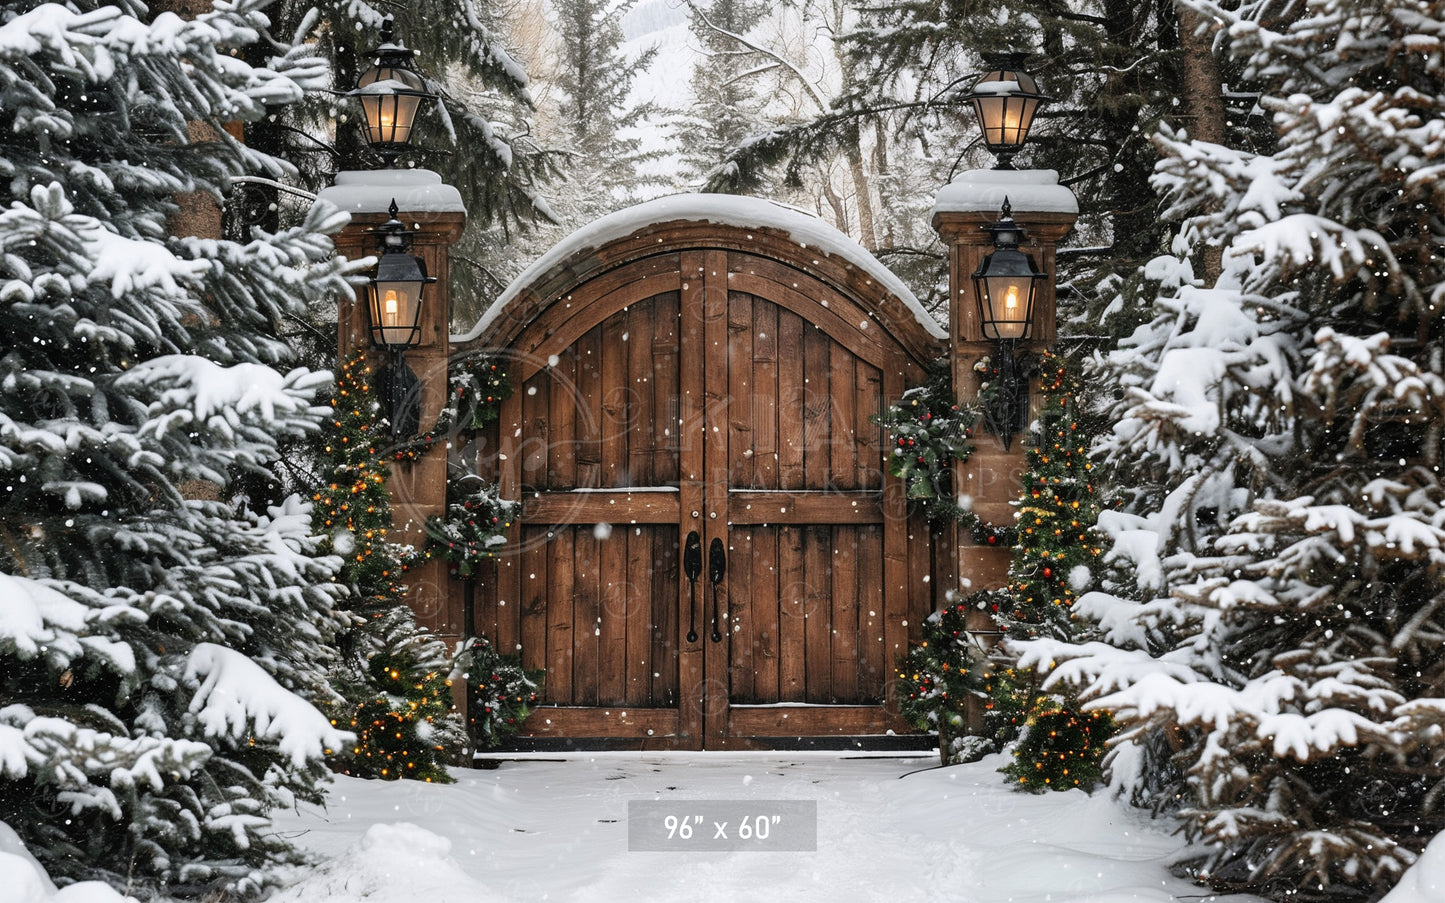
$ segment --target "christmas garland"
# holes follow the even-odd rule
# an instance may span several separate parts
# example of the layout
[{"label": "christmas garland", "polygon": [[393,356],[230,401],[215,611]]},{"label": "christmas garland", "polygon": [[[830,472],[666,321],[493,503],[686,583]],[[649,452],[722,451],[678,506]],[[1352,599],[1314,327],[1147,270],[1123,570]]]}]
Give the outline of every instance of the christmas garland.
[{"label": "christmas garland", "polygon": [[430,430],[397,446],[393,452],[395,460],[410,463],[418,460],[440,441],[446,441],[454,432],[473,432],[484,428],[486,424],[499,418],[502,403],[513,394],[512,378],[503,358],[485,354],[469,361],[454,362],[449,371],[448,386],[448,401]]},{"label": "christmas garland", "polygon": [[448,481],[448,508],[445,518],[430,517],[427,526],[428,540],[427,555],[434,553],[451,563],[453,574],[463,578],[471,576],[482,562],[495,558],[506,543],[508,531],[519,507],[519,503],[501,499],[498,487],[472,473]]},{"label": "christmas garland", "polygon": [[467,682],[470,695],[469,715],[472,736],[478,747],[492,749],[519,732],[524,722],[539,699],[541,674],[525,672],[516,656],[503,656],[486,637],[472,637],[457,659],[457,665]]},{"label": "christmas garland", "polygon": [[889,474],[903,481],[907,498],[926,514],[930,521],[942,522],[959,517],[962,510],[956,503],[952,490],[952,463],[966,461],[973,453],[972,428],[977,418],[973,410],[959,405],[954,399],[946,368],[941,368],[925,383],[908,391],[873,421],[893,435],[893,445],[888,461]]},{"label": "christmas garland", "polygon": [[960,508],[956,516],[961,525],[968,529],[972,540],[977,544],[992,547],[1009,547],[1017,544],[1018,530],[1013,526],[997,526],[984,521],[974,511]]},{"label": "christmas garland", "polygon": [[[940,364],[927,382],[906,392],[873,421],[891,433],[893,445],[888,464],[889,474],[904,481],[906,497],[933,523],[957,522],[970,532],[972,539],[980,545],[1008,547],[1017,540],[1017,528],[994,526],[982,520],[974,511],[959,504],[952,489],[952,466],[954,462],[966,462],[975,450],[971,440],[982,401],[965,407],[955,401],[946,365]],[[985,373],[989,366],[986,357],[974,369]]]}]

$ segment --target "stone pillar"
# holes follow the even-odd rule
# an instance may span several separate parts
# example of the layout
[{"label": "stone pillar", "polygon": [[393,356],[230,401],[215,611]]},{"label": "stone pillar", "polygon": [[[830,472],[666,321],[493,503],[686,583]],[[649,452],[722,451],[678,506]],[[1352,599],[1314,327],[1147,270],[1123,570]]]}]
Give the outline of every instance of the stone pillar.
[{"label": "stone pillar", "polygon": [[[953,385],[961,400],[976,400],[982,379],[973,367],[994,348],[982,335],[978,303],[972,276],[984,257],[992,251],[992,237],[985,227],[998,221],[1005,198],[1011,203],[1014,219],[1026,232],[1020,250],[1031,255],[1051,278],[1041,285],[1035,302],[1031,339],[1018,345],[1020,355],[1053,347],[1057,331],[1054,284],[1056,245],[1069,232],[1078,216],[1077,200],[1070,190],[1058,184],[1056,172],[1032,170],[990,170],[964,172],[939,191],[930,220],[949,250],[950,294],[950,357]],[[955,491],[972,499],[974,511],[987,523],[1003,526],[1013,524],[1014,502],[1021,490],[1020,476],[1025,464],[1025,446],[1017,437],[1009,450],[979,423],[974,427],[975,452],[967,462],[954,464]],[[955,562],[963,593],[1006,586],[1011,550],[976,544],[967,531],[958,530]],[[985,611],[969,612],[969,627],[986,633],[994,628]],[[1037,380],[1032,381],[1031,404],[1037,405]]]},{"label": "stone pillar", "polygon": [[[351,222],[336,239],[338,252],[354,260],[377,254],[376,238],[370,231],[390,219],[388,209],[394,199],[399,209],[398,218],[411,230],[411,253],[423,257],[428,275],[438,278],[423,291],[420,342],[405,353],[406,364],[416,373],[421,387],[420,429],[425,432],[433,426],[446,401],[450,334],[449,249],[460,237],[467,216],[458,191],[433,172],[422,170],[386,170],[338,173],[334,185],[321,192],[320,198],[352,214]],[[389,488],[391,492],[395,541],[423,547],[427,518],[446,514],[447,443],[439,442],[413,463],[393,463]],[[436,558],[408,573],[408,600],[417,614],[418,622],[453,645],[467,629],[451,602],[446,562]],[[387,353],[372,347],[364,291],[358,290],[356,299],[338,304],[338,352],[342,359],[362,348],[378,368],[387,361]]]}]

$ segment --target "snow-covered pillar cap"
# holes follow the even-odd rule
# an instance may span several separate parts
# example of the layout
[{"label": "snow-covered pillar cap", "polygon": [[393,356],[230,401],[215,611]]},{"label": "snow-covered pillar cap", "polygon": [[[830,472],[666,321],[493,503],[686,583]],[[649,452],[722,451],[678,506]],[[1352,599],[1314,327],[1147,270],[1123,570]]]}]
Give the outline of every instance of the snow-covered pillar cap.
[{"label": "snow-covered pillar cap", "polygon": [[[1055,273],[1056,247],[1073,228],[1080,210],[1074,192],[1058,183],[1058,173],[1052,170],[994,170],[966,171],[938,191],[930,219],[949,251],[950,291],[950,329],[955,361],[955,386],[965,386],[973,380],[971,357],[986,345],[972,276],[986,256],[995,249],[991,228],[998,223],[1006,200],[1024,236],[1023,247],[1047,273]],[[1054,285],[1049,279],[1041,285],[1035,303],[1032,343],[1043,348],[1052,345],[1056,337]]]},{"label": "snow-covered pillar cap", "polygon": [[345,171],[336,174],[335,184],[322,190],[318,197],[354,215],[385,214],[394,200],[400,210],[413,217],[419,214],[467,214],[460,193],[456,187],[444,183],[438,173],[425,169]]},{"label": "snow-covered pillar cap", "polygon": [[1017,217],[1022,221],[1029,213],[1053,213],[1077,216],[1079,211],[1077,199],[1071,190],[1058,184],[1058,173],[1053,170],[1009,170],[990,169],[963,172],[937,192],[930,219],[941,213],[998,213],[1007,197]]}]

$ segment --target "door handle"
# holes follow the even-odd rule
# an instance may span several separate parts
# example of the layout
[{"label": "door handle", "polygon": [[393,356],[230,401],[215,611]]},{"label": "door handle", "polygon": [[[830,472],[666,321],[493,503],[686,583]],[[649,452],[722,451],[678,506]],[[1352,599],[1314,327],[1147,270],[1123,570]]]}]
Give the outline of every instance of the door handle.
[{"label": "door handle", "polygon": [[690,583],[690,629],[687,635],[688,643],[697,643],[698,637],[696,629],[696,591],[697,581],[702,572],[703,558],[701,539],[697,531],[691,531],[686,539],[683,558],[684,572]]},{"label": "door handle", "polygon": [[722,582],[726,571],[726,552],[724,544],[720,538],[714,538],[709,548],[709,575],[712,586],[713,602],[712,625],[711,638],[714,643],[721,643],[722,635],[719,628],[719,611],[718,588]]}]

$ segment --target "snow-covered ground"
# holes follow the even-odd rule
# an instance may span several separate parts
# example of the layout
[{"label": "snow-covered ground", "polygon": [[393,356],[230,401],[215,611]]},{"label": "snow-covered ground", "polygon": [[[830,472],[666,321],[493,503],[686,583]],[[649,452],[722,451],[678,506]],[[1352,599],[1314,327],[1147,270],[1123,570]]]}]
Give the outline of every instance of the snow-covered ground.
[{"label": "snow-covered ground", "polygon": [[[339,780],[327,808],[283,816],[279,827],[324,857],[324,865],[275,898],[272,903],[479,903],[486,901],[847,901],[910,901],[1152,903],[1186,898],[1254,903],[1252,897],[1214,897],[1169,874],[1165,864],[1182,842],[1141,812],[1078,791],[1037,796],[1013,792],[997,772],[1001,759],[938,770],[935,758],[817,753],[725,753],[681,754],[593,753],[505,762],[494,771],[455,771],[460,783],[450,787]],[[629,852],[628,802],[635,800],[744,800],[763,814],[769,800],[817,800],[816,852]]]},{"label": "snow-covered ground", "polygon": [[[1214,895],[1169,874],[1167,864],[1183,845],[1164,823],[1114,801],[1104,791],[1092,797],[1077,791],[1036,796],[1012,791],[997,773],[1001,757],[941,770],[932,755],[769,753],[588,753],[507,760],[494,770],[453,770],[459,783],[447,786],[337,778],[327,806],[280,814],[276,826],[319,860],[267,903],[537,903],[541,901],[687,901],[693,903],[760,901],[1035,903],[1163,903],[1177,900],[1260,903],[1258,897]],[[629,852],[629,801],[678,801],[677,815],[699,810],[698,801],[764,815],[776,801],[816,801],[816,852]],[[56,891],[6,826],[0,823],[0,899],[22,903],[125,903],[113,890],[93,882]],[[1445,898],[1445,838],[1435,843],[1382,903],[1436,903]]]}]

